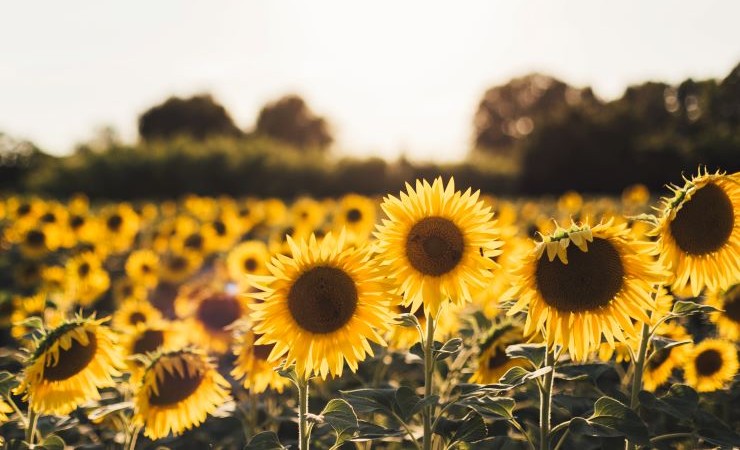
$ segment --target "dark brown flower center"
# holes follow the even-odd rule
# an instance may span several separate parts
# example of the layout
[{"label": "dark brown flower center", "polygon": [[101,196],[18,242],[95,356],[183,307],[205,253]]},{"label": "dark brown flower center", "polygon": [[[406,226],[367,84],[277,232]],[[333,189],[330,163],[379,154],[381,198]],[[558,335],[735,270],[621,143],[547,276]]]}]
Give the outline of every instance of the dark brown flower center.
[{"label": "dark brown flower center", "polygon": [[648,362],[648,367],[650,370],[654,370],[661,366],[665,362],[668,360],[672,349],[659,349],[656,354],[652,356]]},{"label": "dark brown flower center", "polygon": [[86,262],[84,262],[78,266],[78,274],[80,277],[84,277],[88,275],[90,273],[91,269],[90,264]]},{"label": "dark brown flower center", "polygon": [[685,202],[677,213],[675,219],[670,222],[670,231],[679,248],[690,255],[702,255],[711,253],[720,249],[730,239],[734,226],[734,211],[732,202],[723,189],[715,184],[710,183],[695,191],[691,199]]},{"label": "dark brown flower center", "polygon": [[81,227],[85,222],[85,221],[84,217],[78,215],[74,215],[70,217],[69,224],[71,228],[75,230]]},{"label": "dark brown flower center", "polygon": [[148,329],[139,335],[133,346],[132,353],[137,354],[142,354],[155,351],[162,345],[164,344],[164,332],[161,330],[156,330]]},{"label": "dark brown flower center", "polygon": [[608,240],[601,238],[594,238],[593,242],[588,244],[588,251],[584,252],[574,245],[568,245],[567,250],[568,264],[564,264],[557,258],[550,262],[545,254],[538,261],[535,273],[536,286],[546,304],[560,311],[571,312],[579,312],[592,311],[607,305],[621,290],[625,273],[621,258],[617,250]]},{"label": "dark brown flower center", "polygon": [[129,323],[133,325],[135,325],[139,323],[142,323],[146,321],[146,316],[142,313],[137,311],[137,312],[132,313],[129,317]]},{"label": "dark brown flower center", "polygon": [[186,238],[184,242],[184,246],[191,249],[195,250],[199,250],[203,248],[204,240],[201,235],[197,233],[193,233]]},{"label": "dark brown flower center", "polygon": [[453,270],[458,264],[462,258],[464,247],[464,238],[459,228],[450,220],[440,217],[427,217],[416,223],[409,232],[406,244],[406,255],[411,265],[418,271],[425,275],[440,276]]},{"label": "dark brown flower center", "polygon": [[487,365],[488,369],[495,369],[502,366],[508,362],[509,358],[503,349],[497,349],[495,354],[488,358]]},{"label": "dark brown flower center", "polygon": [[209,329],[216,331],[223,331],[225,327],[231,324],[242,316],[242,309],[238,301],[235,297],[224,294],[216,294],[200,302],[196,314],[199,320]]},{"label": "dark brown flower center", "polygon": [[736,284],[727,291],[724,297],[724,302],[723,307],[724,311],[723,315],[727,317],[737,323],[740,323],[740,284]]},{"label": "dark brown flower center", "polygon": [[182,376],[174,369],[172,373],[164,370],[164,375],[160,382],[157,378],[158,393],[151,392],[149,400],[150,404],[156,406],[166,406],[176,404],[188,398],[198,389],[204,378],[204,373],[199,371],[191,376],[186,361],[183,361],[184,371],[184,376]]},{"label": "dark brown flower center", "polygon": [[341,328],[350,321],[357,307],[358,295],[354,280],[345,272],[337,268],[326,266],[317,266],[303,273],[293,284],[288,294],[288,305],[291,315],[301,328],[314,333],[330,333]]},{"label": "dark brown flower center", "polygon": [[[267,344],[265,345],[253,345],[253,351],[254,357],[260,360],[267,360],[271,352],[274,347],[274,344]],[[255,342],[263,335],[255,334],[254,339]]]},{"label": "dark brown flower center", "polygon": [[168,265],[171,270],[175,272],[179,272],[185,270],[188,266],[188,262],[186,258],[180,255],[175,255],[168,260]]},{"label": "dark brown flower center", "polygon": [[44,245],[46,240],[46,236],[42,231],[36,230],[32,230],[27,233],[26,238],[26,242],[31,246],[36,247],[40,247]]},{"label": "dark brown flower center", "polygon": [[360,210],[356,208],[351,208],[348,212],[347,210],[346,218],[348,222],[353,223],[359,222],[362,218],[362,214]]},{"label": "dark brown flower center", "polygon": [[254,272],[257,268],[258,265],[256,260],[254,258],[250,257],[245,260],[244,261],[244,268],[249,272]]},{"label": "dark brown flower center", "polygon": [[218,220],[213,222],[213,227],[216,232],[219,236],[223,236],[225,235],[227,230],[225,225],[222,220]]},{"label": "dark brown flower center", "polygon": [[30,213],[32,208],[30,204],[24,203],[19,206],[17,210],[17,214],[20,218]]},{"label": "dark brown flower center", "polygon": [[[97,347],[97,338],[93,332],[87,331],[88,345],[84,345],[75,339],[71,339],[72,345],[66,350],[59,347],[59,354],[56,365],[52,366],[46,365],[43,376],[46,381],[60,381],[65,380],[77,374],[86,368],[95,356]],[[52,360],[47,360],[47,364],[51,364]]]},{"label": "dark brown flower center", "polygon": [[123,221],[122,217],[118,214],[114,214],[108,218],[106,224],[108,229],[115,232],[118,231],[123,223]]},{"label": "dark brown flower center", "polygon": [[719,371],[723,364],[722,356],[716,349],[708,349],[699,354],[696,358],[694,362],[696,370],[701,376],[710,376]]},{"label": "dark brown flower center", "polygon": [[41,216],[40,221],[44,223],[54,223],[58,220],[55,214],[51,212],[48,212]]}]

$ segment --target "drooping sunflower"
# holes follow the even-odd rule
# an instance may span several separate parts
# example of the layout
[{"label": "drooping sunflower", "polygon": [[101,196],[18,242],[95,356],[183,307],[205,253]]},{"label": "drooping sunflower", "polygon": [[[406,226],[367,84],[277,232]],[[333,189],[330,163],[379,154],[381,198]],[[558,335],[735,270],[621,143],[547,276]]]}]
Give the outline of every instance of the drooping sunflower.
[{"label": "drooping sunflower", "polygon": [[371,259],[367,248],[346,248],[344,232],[336,238],[329,232],[319,245],[314,235],[298,242],[288,239],[292,257],[277,254],[268,266],[272,276],[253,276],[253,286],[262,292],[250,292],[245,294],[258,300],[251,306],[254,332],[263,335],[255,343],[259,345],[276,344],[267,360],[275,361],[285,355],[286,366],[296,363],[296,372],[305,379],[315,373],[325,379],[330,372],[334,376],[341,376],[345,361],[354,372],[367,354],[373,355],[369,341],[385,345],[382,333],[388,329],[392,320],[391,305],[398,298],[391,293],[392,287],[388,282],[386,276]]},{"label": "drooping sunflower", "polygon": [[261,241],[252,240],[240,243],[230,251],[227,260],[227,268],[231,279],[240,284],[246,281],[246,276],[251,274],[264,275],[269,273],[266,265],[269,261],[270,255],[266,244]]},{"label": "drooping sunflower", "polygon": [[126,260],[125,269],[127,275],[134,283],[142,285],[148,288],[155,287],[158,281],[159,263],[159,257],[153,251],[146,249],[141,249],[132,252]]},{"label": "drooping sunflower", "polygon": [[505,350],[507,346],[514,344],[523,342],[523,337],[521,328],[509,322],[504,322],[491,330],[489,334],[481,345],[481,352],[477,360],[478,366],[476,371],[471,377],[469,382],[473,383],[486,384],[497,383],[502,376],[509,370],[514,367],[527,367],[531,365],[525,358],[511,358],[507,356]]},{"label": "drooping sunflower", "polygon": [[208,360],[204,352],[194,348],[186,348],[181,350],[157,352],[146,366],[134,395],[135,410],[133,419],[135,423],[145,426],[144,434],[151,439],[163,438],[170,434],[177,435],[204,422],[209,414],[213,414],[220,406],[230,400],[229,384],[218,372],[213,363]]},{"label": "drooping sunflower", "polygon": [[720,336],[732,341],[737,341],[740,337],[740,283],[731,286],[726,290],[711,290],[707,292],[706,300],[706,304],[713,306],[721,311],[714,312],[709,315],[711,321],[716,324]]},{"label": "drooping sunflower", "polygon": [[735,343],[716,339],[706,339],[694,347],[689,360],[684,364],[685,377],[687,384],[693,387],[699,392],[708,392],[722,389],[727,383],[733,379],[738,370],[738,364],[737,349]]},{"label": "drooping sunflower", "polygon": [[655,309],[655,302],[651,294],[666,274],[650,255],[653,247],[650,243],[631,240],[625,224],[617,225],[607,221],[594,226],[573,224],[567,229],[558,227],[553,234],[545,236],[514,272],[514,285],[505,297],[517,300],[506,314],[511,315],[527,310],[524,332],[527,336],[540,332],[551,348],[556,344],[567,348],[573,360],[584,360],[590,352],[596,350],[603,335],[610,346],[614,346],[615,339],[623,343],[636,336],[637,327],[632,321],[650,321],[646,311]]},{"label": "drooping sunflower", "polygon": [[32,409],[40,413],[59,415],[66,415],[83,403],[101,398],[97,389],[116,385],[113,377],[122,375],[119,370],[124,366],[114,332],[104,325],[107,319],[85,318],[78,316],[43,335],[37,343],[24,370],[20,385],[15,390],[15,394],[24,394],[24,400],[28,401]]},{"label": "drooping sunflower", "polygon": [[268,358],[275,344],[260,345],[254,344],[261,336],[255,334],[251,331],[245,331],[237,336],[234,353],[237,357],[231,375],[237,380],[241,380],[242,385],[253,394],[258,394],[270,388],[280,393],[290,384],[290,380],[278,374],[275,368],[279,367],[279,362],[269,362]]},{"label": "drooping sunflower", "polygon": [[690,283],[693,296],[698,296],[703,288],[707,287],[712,290],[727,289],[733,284],[740,281],[740,172],[730,175],[720,173],[710,174],[700,170],[698,175],[686,181],[684,187],[670,186],[675,194],[670,198],[663,198],[663,211],[656,227],[652,233],[658,236],[658,241],[661,257],[676,276],[672,287],[677,290]]},{"label": "drooping sunflower", "polygon": [[69,260],[66,265],[67,275],[67,281],[65,291],[65,295],[70,301],[79,303],[80,305],[87,306],[91,304],[106,291],[107,291],[110,285],[110,279],[108,274],[104,268],[101,260],[98,256],[91,252],[87,252],[76,256]]},{"label": "drooping sunflower", "polygon": [[501,243],[497,240],[498,232],[494,225],[489,207],[478,201],[479,191],[473,192],[469,189],[465,192],[455,191],[454,178],[445,187],[440,176],[431,185],[426,181],[417,180],[415,189],[408,184],[406,193],[400,192],[400,198],[388,195],[381,206],[386,215],[376,233],[378,258],[398,284],[398,292],[404,294],[404,305],[410,305],[413,312],[423,304],[426,315],[436,317],[442,303],[448,300],[460,304],[471,300],[474,292],[485,287],[492,277],[492,269],[497,266],[490,257],[496,256]]},{"label": "drooping sunflower", "polygon": [[[645,365],[643,375],[643,389],[650,391],[654,391],[660,386],[668,381],[675,367],[680,367],[687,361],[692,349],[691,343],[670,348],[658,350],[652,355]],[[668,338],[675,341],[684,341],[692,338],[681,325],[672,322],[659,325],[657,334]]]}]

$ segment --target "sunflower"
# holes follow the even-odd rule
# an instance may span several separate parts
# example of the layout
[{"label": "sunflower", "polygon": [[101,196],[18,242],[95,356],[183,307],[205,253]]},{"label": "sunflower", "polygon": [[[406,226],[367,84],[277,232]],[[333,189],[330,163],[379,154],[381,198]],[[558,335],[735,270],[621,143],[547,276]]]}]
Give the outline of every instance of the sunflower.
[{"label": "sunflower", "polygon": [[711,321],[716,324],[719,334],[723,337],[731,341],[737,341],[740,337],[740,283],[732,285],[728,290],[714,290],[707,292],[706,300],[706,304],[713,306],[721,311],[714,312],[709,315]]},{"label": "sunflower", "polygon": [[514,285],[505,297],[517,300],[506,314],[511,315],[528,309],[524,330],[526,336],[541,331],[551,349],[556,343],[567,349],[574,360],[584,360],[590,352],[596,350],[603,335],[611,347],[616,339],[623,342],[636,337],[637,328],[632,319],[645,322],[650,320],[645,310],[655,310],[655,302],[650,295],[664,277],[663,271],[650,255],[652,244],[630,240],[626,224],[614,225],[608,220],[593,227],[573,223],[569,229],[557,228],[553,234],[545,236],[514,272]]},{"label": "sunflower", "polygon": [[24,321],[32,317],[37,317],[41,319],[45,325],[56,326],[60,324],[62,320],[62,313],[52,308],[47,301],[47,297],[45,293],[41,292],[29,297],[15,297],[13,300],[13,311],[11,315],[12,328],[11,329],[11,334],[15,339],[20,340],[24,338],[31,330],[24,325]]},{"label": "sunflower", "polygon": [[24,230],[21,235],[19,244],[22,256],[32,259],[37,259],[55,251],[62,245],[62,234],[58,226],[51,224],[41,224]]},{"label": "sunflower", "polygon": [[198,253],[185,251],[185,252],[172,251],[164,255],[162,259],[162,263],[160,267],[160,278],[164,281],[171,283],[179,283],[184,281],[193,274],[201,267],[203,260],[202,256]]},{"label": "sunflower", "polygon": [[227,351],[232,341],[233,335],[231,327],[248,313],[247,301],[241,297],[224,292],[213,290],[210,286],[202,289],[196,288],[190,293],[178,296],[174,305],[178,317],[186,319],[191,327],[193,341],[217,353],[223,353]]},{"label": "sunflower", "polygon": [[123,303],[130,300],[143,300],[147,298],[148,292],[147,288],[145,286],[136,283],[128,277],[124,276],[119,278],[114,282],[113,291],[113,298],[117,304]]},{"label": "sunflower", "polygon": [[273,362],[285,354],[286,366],[295,362],[297,373],[305,378],[318,373],[324,380],[330,372],[334,376],[341,376],[345,360],[353,372],[357,369],[359,361],[373,353],[368,341],[386,345],[381,334],[388,329],[392,319],[390,305],[396,298],[389,292],[392,288],[383,272],[372,262],[367,248],[346,248],[344,233],[340,233],[337,239],[330,232],[319,245],[314,235],[307,240],[295,241],[288,239],[292,257],[277,255],[268,266],[272,276],[253,276],[253,286],[263,292],[246,293],[258,301],[252,305],[253,332],[263,335],[255,344],[276,344],[267,360]]},{"label": "sunflower", "polygon": [[472,193],[469,188],[464,194],[455,190],[454,179],[450,179],[445,189],[440,176],[431,185],[425,180],[416,182],[416,191],[407,183],[407,193],[401,192],[400,197],[387,196],[381,206],[387,217],[376,233],[378,257],[382,265],[387,267],[389,275],[399,283],[398,292],[404,292],[404,303],[414,311],[424,304],[425,313],[435,318],[442,303],[448,299],[454,303],[463,303],[472,299],[471,290],[476,291],[485,287],[492,277],[491,269],[497,266],[490,257],[496,256],[501,243],[497,240],[498,232],[493,223],[491,210],[478,200],[479,191]]},{"label": "sunflower", "polygon": [[179,322],[169,322],[162,320],[151,322],[139,322],[135,327],[127,329],[126,333],[122,334],[121,345],[126,356],[140,355],[144,355],[148,353],[154,353],[158,350],[172,350],[183,347],[186,343],[186,332]]},{"label": "sunflower", "polygon": [[266,265],[269,261],[270,255],[266,244],[260,241],[253,240],[241,243],[232,249],[227,258],[227,266],[230,278],[235,282],[240,283],[245,280],[246,276],[250,274],[264,275],[269,273]]},{"label": "sunflower", "polygon": [[122,203],[105,208],[102,212],[100,219],[103,242],[114,252],[121,252],[127,250],[131,245],[139,230],[140,222],[140,218],[129,204]]},{"label": "sunflower", "polygon": [[109,275],[103,267],[101,259],[92,252],[86,252],[76,256],[68,261],[66,265],[67,277],[67,282],[65,290],[67,299],[84,306],[88,306],[109,289],[110,283]]},{"label": "sunflower", "polygon": [[239,236],[241,231],[240,223],[234,212],[222,212],[219,216],[214,219],[203,226],[203,233],[207,236],[207,240],[215,251],[226,251],[232,246]]},{"label": "sunflower", "polygon": [[101,398],[97,389],[116,385],[113,377],[122,375],[119,370],[123,365],[115,334],[107,327],[103,325],[107,319],[84,318],[79,316],[64,323],[42,336],[38,342],[25,368],[20,385],[15,390],[16,395],[25,393],[24,398],[33,410],[42,413],[57,415],[66,415],[83,403]]},{"label": "sunflower", "polygon": [[129,330],[136,327],[140,324],[146,324],[155,323],[162,319],[161,312],[148,301],[144,299],[130,299],[123,302],[113,315],[113,328],[120,331]]},{"label": "sunflower", "polygon": [[310,230],[319,227],[323,222],[325,218],[325,208],[320,202],[309,197],[301,197],[295,201],[291,207],[291,223],[297,228],[309,229]]},{"label": "sunflower", "polygon": [[199,425],[206,420],[208,414],[212,414],[223,404],[230,400],[229,385],[202,351],[193,348],[179,349],[181,350],[159,352],[155,354],[145,367],[141,380],[137,387],[134,397],[135,410],[133,419],[135,423],[145,426],[144,434],[151,439],[163,438],[170,434],[177,435],[188,429]]},{"label": "sunflower", "polygon": [[171,244],[171,249],[184,253],[191,253],[202,256],[206,256],[212,252],[214,243],[214,235],[205,233],[204,230],[198,229],[184,236],[177,236],[172,239]]},{"label": "sunflower", "polygon": [[[0,424],[1,424],[9,420],[9,418],[8,414],[12,414],[14,411],[12,407],[8,404],[0,397]],[[1,439],[0,442],[2,441]]]},{"label": "sunflower", "polygon": [[705,286],[712,290],[727,289],[733,284],[740,281],[740,172],[729,176],[721,173],[709,174],[700,170],[699,174],[686,182],[684,187],[671,186],[674,193],[673,197],[663,199],[664,204],[662,214],[653,232],[657,236],[661,257],[676,276],[672,287],[677,290],[690,283],[693,296],[697,296]]},{"label": "sunflower", "polygon": [[366,241],[375,226],[376,218],[376,203],[371,198],[356,194],[347,194],[340,200],[333,218],[333,228],[337,233],[344,227],[347,231],[349,237],[355,241]]},{"label": "sunflower", "polygon": [[734,378],[738,370],[738,364],[737,349],[735,343],[716,339],[706,339],[694,347],[688,362],[684,366],[686,383],[700,392],[707,392],[721,389]]},{"label": "sunflower", "polygon": [[[456,335],[460,328],[460,317],[464,305],[459,305],[448,303],[442,306],[435,325],[434,336],[436,341],[442,341],[452,336]],[[392,327],[387,338],[388,346],[390,350],[408,350],[415,344],[420,341],[419,331],[414,327],[404,327],[399,324]],[[426,319],[423,309],[419,308],[413,313],[423,330],[426,326]],[[412,313],[409,306],[398,305],[394,308],[398,314],[405,313]]]},{"label": "sunflower", "polygon": [[[691,344],[685,344],[679,346],[657,350],[648,360],[643,373],[643,389],[650,391],[654,391],[660,386],[669,380],[674,368],[679,367],[687,361],[692,349]],[[671,339],[675,341],[683,341],[692,338],[681,325],[673,323],[664,323],[659,326],[657,334]]]},{"label": "sunflower", "polygon": [[481,345],[481,353],[477,360],[478,364],[477,370],[470,379],[470,383],[488,384],[497,383],[502,376],[509,370],[514,367],[527,367],[529,364],[527,360],[523,358],[511,358],[506,355],[505,349],[509,345],[523,342],[522,330],[511,323],[504,322],[492,330]]},{"label": "sunflower", "polygon": [[126,261],[125,268],[126,273],[135,284],[140,284],[148,288],[156,286],[158,279],[158,275],[159,257],[153,251],[146,249],[142,249],[134,251],[130,254]]},{"label": "sunflower", "polygon": [[254,394],[258,394],[270,388],[280,393],[290,384],[290,380],[278,374],[276,370],[280,363],[269,362],[268,358],[275,344],[258,345],[254,344],[261,336],[255,334],[251,331],[246,331],[237,335],[234,353],[237,357],[231,375],[237,380],[241,380],[243,387]]}]

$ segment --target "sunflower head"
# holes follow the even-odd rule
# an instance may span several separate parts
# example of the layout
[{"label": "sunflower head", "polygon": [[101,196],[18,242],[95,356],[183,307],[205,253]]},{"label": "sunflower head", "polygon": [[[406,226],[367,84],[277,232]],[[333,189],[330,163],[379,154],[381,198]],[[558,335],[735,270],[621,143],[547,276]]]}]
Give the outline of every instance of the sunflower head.
[{"label": "sunflower head", "polygon": [[474,193],[469,189],[465,192],[456,191],[453,178],[445,187],[440,177],[431,184],[425,181],[417,181],[416,188],[406,184],[407,192],[401,192],[400,197],[388,196],[381,206],[387,217],[378,228],[376,233],[378,258],[398,284],[398,292],[404,292],[404,303],[414,311],[423,304],[425,313],[435,318],[443,302],[448,300],[460,304],[471,301],[474,292],[485,287],[492,277],[491,269],[497,267],[491,258],[499,253],[498,231],[493,225],[491,209],[478,200],[479,192]]},{"label": "sunflower head", "polygon": [[737,348],[735,343],[716,339],[706,339],[694,347],[689,359],[684,366],[686,382],[700,392],[707,392],[721,389],[734,378],[738,370]]},{"label": "sunflower head", "polygon": [[147,363],[134,395],[135,410],[134,415],[134,422],[145,426],[145,435],[152,439],[164,438],[171,433],[177,435],[205,421],[208,414],[212,414],[224,403],[230,400],[229,384],[218,372],[212,362],[208,360],[204,352],[194,348],[186,348],[172,351],[160,351],[154,354]]},{"label": "sunflower head", "polygon": [[731,341],[737,341],[740,337],[740,283],[731,286],[726,290],[712,290],[706,293],[706,304],[713,306],[719,310],[710,314],[710,320],[715,323],[721,336]]},{"label": "sunflower head", "polygon": [[244,388],[255,394],[259,394],[269,388],[281,393],[290,383],[289,379],[278,374],[276,370],[280,364],[276,362],[270,362],[268,359],[275,344],[258,345],[254,343],[261,337],[250,330],[245,330],[238,334],[235,342],[234,353],[237,357],[231,374],[236,379],[241,381]]},{"label": "sunflower head", "polygon": [[125,267],[126,273],[131,280],[136,284],[149,288],[155,287],[158,281],[159,263],[159,257],[152,250],[142,249],[131,253],[126,261]]},{"label": "sunflower head", "polygon": [[635,336],[636,330],[633,320],[650,321],[646,311],[655,309],[653,290],[660,282],[665,274],[650,255],[651,244],[632,241],[625,225],[614,225],[609,221],[592,227],[574,223],[567,229],[558,227],[552,235],[545,235],[514,272],[514,286],[505,297],[518,299],[507,314],[511,315],[527,309],[527,317],[524,328],[525,334],[542,333],[550,347],[556,344],[567,348],[573,359],[582,360],[600,344],[602,335],[613,348],[615,340],[624,341]]},{"label": "sunflower head", "polygon": [[210,287],[196,287],[191,290],[179,295],[175,301],[175,311],[180,318],[186,319],[191,326],[194,334],[192,337],[208,349],[218,353],[222,353],[228,350],[233,338],[232,327],[247,314],[248,310],[246,299],[220,290],[215,290]]},{"label": "sunflower head", "polygon": [[510,358],[506,353],[506,347],[509,345],[523,342],[523,337],[521,328],[509,321],[505,321],[492,328],[480,345],[480,354],[478,358],[478,368],[469,381],[474,383],[485,384],[497,383],[502,376],[510,369],[514,367],[525,367],[530,364],[525,358]]},{"label": "sunflower head", "polygon": [[686,180],[684,187],[670,186],[674,194],[671,198],[663,198],[662,213],[657,225],[652,233],[658,236],[659,250],[665,265],[670,267],[675,276],[672,288],[680,289],[687,285],[691,286],[692,294],[697,297],[704,287],[712,289],[727,289],[732,284],[740,279],[740,254],[740,173],[726,175],[719,172],[712,174],[699,170],[698,175]]},{"label": "sunflower head", "polygon": [[[686,344],[668,348],[655,349],[645,365],[643,376],[643,389],[650,391],[654,391],[660,386],[668,381],[675,367],[679,367],[687,361],[692,350],[692,344]],[[683,341],[690,340],[691,336],[687,332],[684,327],[675,323],[671,322],[662,324],[658,327],[657,334],[668,338],[674,341]]]},{"label": "sunflower head", "polygon": [[49,414],[66,415],[82,403],[101,398],[97,389],[116,385],[113,377],[120,375],[119,369],[124,367],[115,335],[110,329],[103,325],[107,319],[84,318],[79,316],[42,335],[35,345],[35,348],[24,370],[22,381],[16,389],[17,394],[25,393],[24,397],[35,411]]},{"label": "sunflower head", "polygon": [[333,376],[341,376],[345,361],[354,372],[367,354],[373,355],[369,341],[385,345],[382,335],[392,321],[391,304],[396,298],[392,293],[385,274],[371,261],[368,248],[346,248],[344,232],[337,239],[329,232],[320,244],[313,234],[310,239],[297,242],[287,239],[293,256],[276,255],[268,266],[272,276],[254,276],[250,279],[258,292],[246,293],[258,301],[250,305],[253,310],[254,332],[262,335],[255,344],[275,344],[268,360],[275,361],[284,356],[287,366],[295,363],[297,373],[306,378],[316,373],[325,379],[330,372]]},{"label": "sunflower head", "polygon": [[267,246],[263,241],[251,240],[240,243],[230,251],[227,260],[227,266],[229,275],[232,280],[241,284],[245,282],[246,276],[251,274],[264,275],[269,273],[266,266],[270,256]]}]

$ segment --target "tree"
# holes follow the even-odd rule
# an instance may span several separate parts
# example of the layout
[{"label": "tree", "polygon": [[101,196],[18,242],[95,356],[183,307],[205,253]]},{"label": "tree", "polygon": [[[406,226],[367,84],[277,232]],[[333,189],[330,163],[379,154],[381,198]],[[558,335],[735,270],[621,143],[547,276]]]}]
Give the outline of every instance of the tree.
[{"label": "tree", "polygon": [[261,109],[257,121],[255,134],[265,136],[285,142],[301,149],[326,149],[333,141],[327,121],[322,117],[316,116],[308,107],[303,99],[297,95],[287,95],[276,101],[268,104]]},{"label": "tree", "polygon": [[239,136],[243,134],[234,123],[225,108],[214,100],[210,94],[202,94],[187,98],[171,97],[164,102],[149,109],[140,116],[138,126],[140,137],[145,140],[169,139],[179,135],[186,135],[198,140],[203,140],[212,136]]}]

